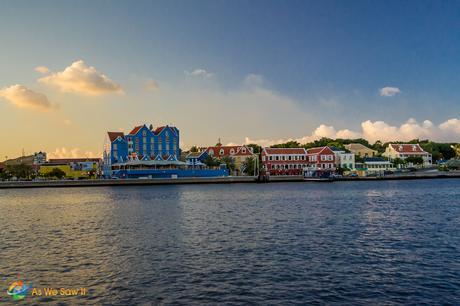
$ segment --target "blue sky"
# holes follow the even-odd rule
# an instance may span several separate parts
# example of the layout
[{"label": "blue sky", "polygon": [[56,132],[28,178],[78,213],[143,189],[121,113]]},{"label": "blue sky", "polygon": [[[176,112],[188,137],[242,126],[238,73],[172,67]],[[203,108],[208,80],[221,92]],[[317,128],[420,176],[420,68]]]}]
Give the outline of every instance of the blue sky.
[{"label": "blue sky", "polygon": [[[73,125],[67,129],[83,134],[76,145],[83,150],[96,151],[105,129],[129,128],[139,122],[174,123],[182,130],[185,144],[206,144],[220,137],[232,142],[243,142],[246,137],[257,140],[296,139],[311,135],[322,124],[337,130],[348,129],[361,133],[362,123],[380,121],[398,129],[410,118],[414,118],[423,129],[423,120],[430,120],[436,128],[446,120],[460,118],[459,90],[460,54],[460,2],[450,1],[121,1],[1,1],[0,9],[0,89],[19,84],[43,94],[60,105],[59,109],[45,115],[20,112],[8,103],[0,103],[1,117],[11,112],[13,118],[27,126],[30,118],[48,116],[64,118]],[[259,75],[256,86],[262,93],[274,95],[273,105],[260,103],[261,108],[274,108],[271,114],[268,109],[258,113],[255,106],[251,118],[265,116],[272,123],[264,127],[247,123],[246,130],[225,124],[213,134],[206,128],[199,128],[186,117],[162,110],[169,106],[179,113],[191,103],[198,103],[206,111],[193,114],[198,121],[206,120],[205,114],[215,117],[219,116],[220,103],[232,104],[232,99],[254,93],[254,83],[248,87],[247,75]],[[43,64],[53,73],[62,71],[77,60],[82,60],[89,66],[93,66],[123,88],[124,95],[105,95],[94,98],[76,93],[64,94],[36,82],[41,77],[33,69]],[[140,84],[146,80],[154,80],[159,86],[157,93],[144,93]],[[379,90],[384,87],[397,87],[400,92],[390,96],[381,96]],[[287,103],[294,114],[286,112],[276,116],[279,104]],[[237,120],[244,98],[235,105],[231,118]],[[193,72],[198,69],[205,70],[209,76],[196,74],[196,79],[183,71]],[[458,137],[455,120],[447,138]],[[60,146],[59,141],[48,143],[45,149],[52,150]],[[61,138],[63,145],[70,148],[74,143]],[[442,137],[438,130],[427,136]],[[28,134],[24,132],[22,143],[27,142]],[[112,119],[98,119],[109,113]],[[40,125],[31,123],[28,129],[34,129]],[[56,126],[46,126],[43,131],[52,130]],[[99,138],[89,134],[98,132]],[[93,124],[87,120],[99,120]]]}]

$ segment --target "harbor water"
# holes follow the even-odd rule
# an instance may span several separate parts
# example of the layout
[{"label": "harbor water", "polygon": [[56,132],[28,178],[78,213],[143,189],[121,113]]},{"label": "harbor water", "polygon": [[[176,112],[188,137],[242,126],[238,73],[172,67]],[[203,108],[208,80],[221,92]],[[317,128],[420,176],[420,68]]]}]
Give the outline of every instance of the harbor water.
[{"label": "harbor water", "polygon": [[[32,305],[150,305],[275,305],[338,304],[355,305],[460,304],[460,179],[439,180],[385,181],[316,183],[228,184],[22,189],[0,190],[0,303]],[[28,295],[21,301],[14,301],[6,293],[9,284],[18,278],[36,288],[86,288],[87,294],[65,295]]]}]

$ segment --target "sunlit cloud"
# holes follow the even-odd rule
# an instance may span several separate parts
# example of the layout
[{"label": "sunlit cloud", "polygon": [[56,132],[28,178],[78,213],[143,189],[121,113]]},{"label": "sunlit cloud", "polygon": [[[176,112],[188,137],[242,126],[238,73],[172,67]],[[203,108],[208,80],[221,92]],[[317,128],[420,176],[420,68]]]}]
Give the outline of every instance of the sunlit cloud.
[{"label": "sunlit cloud", "polygon": [[460,139],[460,119],[455,118],[447,120],[436,126],[429,120],[425,120],[420,124],[415,119],[411,118],[399,126],[393,126],[383,121],[375,121],[367,120],[361,123],[361,131],[357,132],[347,129],[337,130],[332,126],[322,124],[315,129],[312,134],[299,138],[273,139],[252,139],[249,137],[245,137],[244,144],[255,143],[264,146],[268,146],[280,143],[284,143],[290,141],[296,141],[303,144],[325,137],[334,139],[338,138],[349,139],[364,138],[371,142],[379,140],[384,142],[393,141],[407,141],[415,139],[428,139],[433,140],[458,142]]},{"label": "sunlit cloud", "polygon": [[60,72],[52,73],[51,75],[40,78],[39,81],[44,84],[53,86],[64,92],[68,92],[94,96],[112,93],[123,93],[122,87],[113,81],[104,74],[96,70],[96,68],[92,66],[88,66],[82,59],[73,63],[62,71]]},{"label": "sunlit cloud", "polygon": [[380,96],[389,97],[393,96],[402,92],[400,90],[398,87],[384,87],[380,89]]},{"label": "sunlit cloud", "polygon": [[15,106],[22,108],[27,108],[41,110],[48,110],[52,108],[52,105],[45,94],[40,93],[32,90],[22,85],[17,84],[9,87],[6,87],[0,90],[0,96]]},{"label": "sunlit cloud", "polygon": [[38,72],[42,74],[46,74],[50,72],[49,68],[45,66],[38,66],[34,69],[37,73]]}]

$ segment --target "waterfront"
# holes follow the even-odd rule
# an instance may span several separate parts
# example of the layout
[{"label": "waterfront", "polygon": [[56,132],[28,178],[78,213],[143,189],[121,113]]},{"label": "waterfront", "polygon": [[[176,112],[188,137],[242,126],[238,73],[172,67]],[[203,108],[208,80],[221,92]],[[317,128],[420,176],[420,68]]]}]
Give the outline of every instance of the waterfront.
[{"label": "waterfront", "polygon": [[[182,185],[39,189],[9,189],[0,191],[0,261],[1,285],[5,290],[18,273],[37,287],[88,287],[88,296],[43,298],[27,297],[29,303],[106,304],[120,305],[139,304],[277,304],[281,305],[321,303],[328,304],[457,304],[460,298],[460,182],[457,178],[437,180],[338,182],[327,184],[289,183],[265,184]],[[2,288],[0,302],[9,301]]]}]

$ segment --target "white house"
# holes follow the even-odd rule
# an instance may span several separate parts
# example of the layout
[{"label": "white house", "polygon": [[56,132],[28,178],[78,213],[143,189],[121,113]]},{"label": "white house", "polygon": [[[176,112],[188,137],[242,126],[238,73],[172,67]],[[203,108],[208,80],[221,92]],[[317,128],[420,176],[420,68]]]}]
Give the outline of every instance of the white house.
[{"label": "white house", "polygon": [[393,164],[389,161],[382,158],[376,157],[368,157],[364,159],[364,166],[366,170],[366,174],[383,175],[384,175],[386,170],[387,171],[395,170]]},{"label": "white house", "polygon": [[409,157],[421,157],[423,160],[423,166],[430,166],[432,163],[432,155],[429,153],[423,150],[419,144],[389,144],[382,156],[388,157],[391,160],[398,158],[403,160]]},{"label": "white house", "polygon": [[348,153],[344,150],[335,147],[331,147],[331,150],[334,152],[336,164],[336,167],[345,168],[349,168],[347,169],[354,170],[355,168],[355,154],[351,153]]}]

